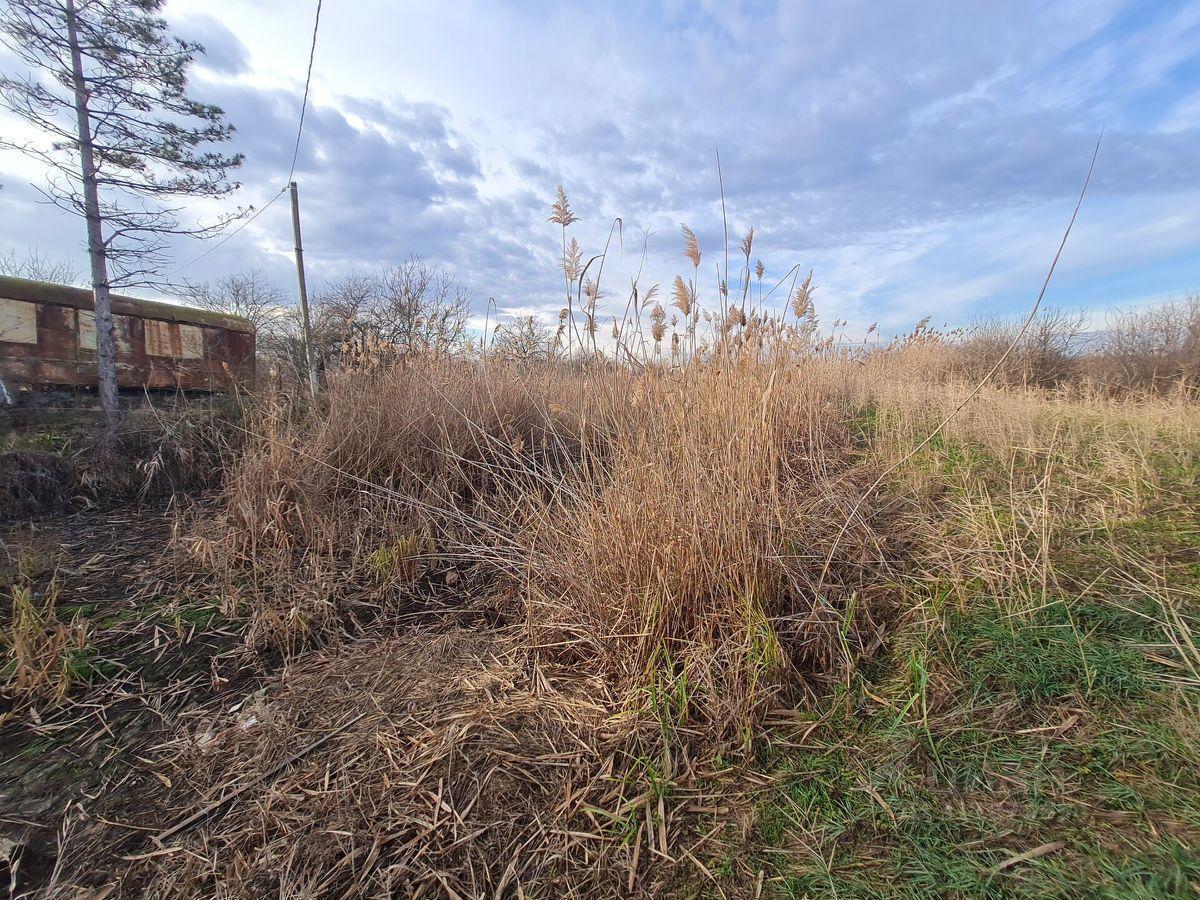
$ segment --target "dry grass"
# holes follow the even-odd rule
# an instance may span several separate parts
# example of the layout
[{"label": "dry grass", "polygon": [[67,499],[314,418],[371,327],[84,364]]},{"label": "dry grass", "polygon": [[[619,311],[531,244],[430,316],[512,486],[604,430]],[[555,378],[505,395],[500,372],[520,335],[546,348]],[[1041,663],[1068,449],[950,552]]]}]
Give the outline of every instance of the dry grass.
[{"label": "dry grass", "polygon": [[372,896],[500,893],[528,879],[531,864],[548,880],[555,858],[574,843],[557,813],[587,786],[595,762],[596,724],[606,716],[594,686],[579,685],[569,692],[544,687],[534,694],[521,660],[511,657],[511,644],[492,632],[450,632],[431,642],[426,637],[364,642],[312,658],[276,695],[274,687],[235,716],[202,723],[183,737],[173,776],[187,785],[180,802],[197,803],[189,791],[215,791],[232,777],[251,777],[291,753],[297,743],[334,729],[347,718],[346,709],[369,706],[368,716],[282,777],[270,805],[242,805],[206,831],[204,856],[178,859],[151,883],[150,896],[192,896],[198,891],[232,891],[231,896],[358,894]]},{"label": "dry grass", "polygon": [[[0,664],[0,698],[18,705],[23,703],[61,700],[75,682],[86,675],[84,655],[88,645],[88,630],[85,622],[60,620],[56,612],[57,589],[53,583],[43,597],[36,596],[28,584],[11,586],[11,604],[7,621],[0,630],[0,648],[3,652]],[[0,714],[0,724],[6,716]]]},{"label": "dry grass", "polygon": [[675,720],[715,725],[715,735],[742,735],[781,690],[805,692],[820,682],[839,679],[877,635],[880,620],[888,615],[887,588],[901,563],[894,530],[882,528],[865,508],[836,552],[835,576],[820,584],[823,560],[840,525],[869,479],[846,426],[851,397],[819,367],[773,370],[747,367],[728,370],[690,369],[679,376],[652,379],[625,394],[630,407],[615,421],[602,459],[588,465],[589,479],[562,486],[536,505],[535,526],[524,531],[522,593],[535,647],[550,646],[579,659],[633,690],[643,690],[648,678],[668,697]]},{"label": "dry grass", "polygon": [[326,409],[312,421],[266,416],[263,435],[228,481],[227,513],[220,532],[196,544],[237,579],[237,596],[249,603],[252,642],[292,650],[332,634],[369,611],[414,601],[450,582],[526,621],[530,645],[550,658],[583,659],[632,691],[654,667],[685,692],[683,716],[697,715],[733,735],[785,687],[805,690],[807,681],[838,677],[876,636],[888,583],[899,558],[895,540],[871,524],[869,509],[861,511],[837,551],[832,577],[817,583],[833,537],[868,479],[846,422],[853,400],[835,369],[744,366],[647,377],[605,368],[568,373],[554,366],[520,367],[434,359],[380,375],[343,377],[331,382]]},{"label": "dry grass", "polygon": [[[1030,387],[988,387],[963,408],[926,452],[908,461],[851,515],[877,473],[907,454],[972,388],[926,375],[941,351],[919,335],[862,361],[816,356],[781,364],[750,359],[637,374],[621,368],[435,358],[332,378],[321,408],[305,411],[268,401],[244,456],[226,480],[223,513],[191,538],[193,548],[226,579],[231,612],[247,616],[250,645],[284,651],[295,661],[252,709],[207,720],[173,746],[170,779],[199,791],[177,802],[194,809],[364,710],[367,717],[279,778],[262,804],[239,803],[184,844],[189,852],[155,859],[154,889],[165,896],[228,890],[237,895],[493,895],[507,891],[568,896],[657,893],[696,878],[717,880],[703,862],[751,826],[697,832],[688,809],[711,808],[713,790],[745,818],[746,785],[718,777],[715,759],[752,761],[783,708],[817,709],[856,681],[866,660],[907,658],[903,682],[921,685],[898,710],[926,722],[946,721],[955,703],[951,662],[927,656],[945,609],[971,612],[987,596],[1005,622],[1033,622],[1060,597],[1089,590],[1088,578],[1139,586],[1157,598],[1162,638],[1142,648],[1177,686],[1194,682],[1194,598],[1166,588],[1116,536],[1110,568],[1083,576],[1062,561],[1073,544],[1136,522],[1171,494],[1170,471],[1195,465],[1200,416],[1183,398],[1083,398]],[[507,623],[503,629],[388,637],[393,627],[452,610]]]},{"label": "dry grass", "polygon": [[[223,511],[189,536],[191,551],[225,582],[226,614],[247,619],[247,644],[293,661],[266,699],[182,737],[174,764],[202,793],[179,801],[196,808],[344,722],[351,708],[367,715],[281,777],[266,804],[236,804],[176,854],[153,858],[156,891],[302,895],[618,895],[719,878],[702,862],[754,832],[744,781],[732,794],[733,820],[699,833],[687,810],[729,781],[728,759],[751,763],[785,710],[822,708],[860,683],[865,662],[907,658],[903,683],[915,686],[896,719],[945,716],[955,675],[928,654],[949,599],[963,612],[988,595],[1005,618],[1031,622],[1061,594],[1081,588],[1057,561],[1074,538],[1138,519],[1158,498],[1165,457],[1191,464],[1200,424],[1184,389],[1167,398],[1097,387],[1070,346],[1079,322],[1050,312],[1020,333],[999,322],[946,336],[920,325],[896,341],[853,348],[819,330],[812,273],[785,282],[790,315],[772,315],[753,300],[750,234],[741,276],[718,272],[717,313],[699,307],[699,239],[684,225],[684,254],[694,277],[675,279],[672,317],[636,280],[604,358],[594,314],[604,265],[588,269],[567,229],[576,220],[561,189],[550,220],[561,227],[567,303],[555,341],[528,322],[517,353],[511,333],[460,354],[407,353],[399,366],[368,359],[330,375],[319,408],[263,397],[243,455],[225,479]],[[1161,605],[1162,639],[1144,651],[1176,662],[1180,684],[1195,674],[1192,620],[1184,605]],[[442,636],[387,636],[433,616]],[[459,631],[462,621],[503,623],[501,630]],[[761,890],[763,872],[730,863]],[[992,384],[976,383],[1003,361]]]},{"label": "dry grass", "polygon": [[[191,551],[224,580],[229,614],[245,615],[250,646],[285,653],[298,668],[280,684],[283,695],[244,737],[233,723],[204,728],[229,737],[203,751],[192,737],[179,763],[208,793],[180,803],[195,806],[341,722],[348,707],[371,710],[366,718],[283,778],[308,784],[322,766],[329,774],[319,797],[279,786],[281,802],[237,809],[192,844],[199,854],[164,859],[153,881],[165,894],[214,889],[255,892],[492,895],[521,884],[577,895],[660,889],[702,852],[685,810],[716,754],[745,759],[769,711],[825,694],[880,648],[897,606],[897,581],[908,560],[908,535],[900,517],[885,525],[865,503],[839,541],[837,534],[875,470],[852,423],[859,402],[846,370],[836,366],[768,367],[755,362],[640,374],[608,366],[575,367],[427,357],[393,370],[347,373],[332,379],[320,409],[298,411],[268,400],[243,458],[225,479],[223,511],[187,538]],[[387,625],[450,608],[508,622],[504,632],[386,643]],[[318,659],[305,655],[314,644],[330,646]]]},{"label": "dry grass", "polygon": [[[1019,780],[1040,773],[1050,743],[1031,750],[1019,742],[1055,739],[1081,720],[1098,735],[1107,703],[1132,702],[1148,679],[1171,689],[1172,715],[1193,729],[1197,626],[1192,546],[1156,533],[1193,521],[1200,423],[1186,371],[1102,383],[1070,347],[1075,320],[1048,314],[1023,333],[997,324],[943,336],[921,324],[895,342],[852,347],[819,329],[812,274],[781,280],[789,312],[767,314],[750,232],[740,275],[726,270],[709,293],[698,288],[702,249],[693,231],[682,228],[691,278],[676,279],[671,314],[635,281],[605,357],[595,328],[604,254],[589,261],[567,231],[576,219],[561,188],[550,220],[561,228],[566,301],[556,341],[528,325],[462,351],[343,360],[314,406],[276,394],[256,399],[239,457],[227,470],[216,509],[179,533],[257,662],[281,666],[254,695],[193,710],[156,758],[169,816],[147,820],[158,830],[228,797],[210,816],[131,857],[124,884],[160,896],[613,896],[712,893],[751,896],[834,891],[834,860],[843,843],[854,849],[845,882],[907,862],[903,840],[923,833],[930,866],[907,881],[869,883],[862,893],[989,890],[1067,845],[1039,828],[1096,803],[1090,766],[1028,790],[1063,804],[1021,833],[1024,850],[973,849],[931,833],[970,805],[1002,821],[1028,799]],[[1015,749],[985,795],[961,786],[988,771],[987,747],[1004,739]],[[790,793],[772,809],[759,803],[784,783]],[[798,770],[768,769],[796,750]],[[988,872],[960,860],[996,857]],[[1119,727],[1144,725],[1137,709]]]}]

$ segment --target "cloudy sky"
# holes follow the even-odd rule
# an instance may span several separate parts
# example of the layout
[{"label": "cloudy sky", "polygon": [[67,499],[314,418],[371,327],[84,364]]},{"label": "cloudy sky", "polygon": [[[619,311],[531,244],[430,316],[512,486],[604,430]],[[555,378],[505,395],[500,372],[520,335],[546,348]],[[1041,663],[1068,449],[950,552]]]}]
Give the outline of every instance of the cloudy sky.
[{"label": "cloudy sky", "polygon": [[[1200,3],[1105,0],[909,2],[838,0],[571,3],[565,2],[325,0],[310,103],[298,166],[310,283],[419,255],[456,273],[482,310],[491,296],[502,311],[558,313],[558,227],[546,222],[556,184],[564,184],[580,222],[572,228],[587,253],[600,252],[615,216],[623,218],[623,248],[615,243],[602,285],[610,303],[622,301],[646,241],[643,287],[691,268],[681,255],[680,222],[695,228],[703,249],[701,300],[712,297],[724,243],[715,150],[721,153],[732,250],[750,225],[770,282],[796,264],[816,269],[818,311],[861,328],[878,319],[887,334],[930,314],[938,324],[1019,311],[1034,299],[1080,187],[1098,134],[1105,134],[1093,185],[1047,302],[1096,311],[1200,290]],[[170,0],[167,13],[179,34],[205,43],[209,54],[193,76],[193,95],[225,107],[246,158],[235,203],[260,206],[282,188],[290,165],[315,3],[288,0]],[[22,158],[0,151],[0,255],[36,246],[45,255],[82,260],[83,224],[41,203],[29,183],[40,175]],[[232,239],[181,273],[202,280],[257,267],[291,291],[290,224],[285,197]],[[179,266],[207,249],[194,242],[175,249]]]}]

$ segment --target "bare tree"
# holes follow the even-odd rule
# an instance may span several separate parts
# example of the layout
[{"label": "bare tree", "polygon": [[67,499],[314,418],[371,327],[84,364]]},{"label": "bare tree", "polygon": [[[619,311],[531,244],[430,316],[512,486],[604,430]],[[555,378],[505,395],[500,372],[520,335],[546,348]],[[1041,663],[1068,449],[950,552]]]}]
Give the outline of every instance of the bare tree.
[{"label": "bare tree", "polygon": [[314,298],[314,340],[326,356],[341,344],[351,344],[364,351],[369,346],[394,355],[417,351],[448,353],[464,341],[469,314],[469,293],[445,270],[433,267],[415,256],[398,266],[374,273],[357,273],[336,280]]},{"label": "bare tree", "polygon": [[241,162],[241,155],[225,155],[206,148],[227,141],[234,133],[219,107],[197,102],[187,96],[187,70],[202,46],[171,37],[160,11],[165,0],[7,0],[7,11],[0,20],[0,39],[30,70],[22,75],[0,77],[0,104],[46,135],[50,143],[21,143],[0,139],[1,145],[20,150],[47,166],[48,182],[42,192],[58,206],[85,218],[96,319],[98,383],[101,405],[111,426],[119,418],[110,296],[111,284],[149,281],[160,275],[170,235],[206,235],[223,226],[228,218],[206,227],[180,225],[178,198],[223,195],[239,186],[227,177]]},{"label": "bare tree", "polygon": [[179,296],[182,300],[203,309],[237,315],[248,320],[258,332],[270,329],[273,323],[286,314],[290,305],[288,296],[271,282],[264,273],[258,270],[251,270],[246,272],[236,273],[216,281],[204,283],[189,283]]},{"label": "bare tree", "polygon": [[14,277],[60,284],[77,285],[81,282],[79,270],[68,261],[50,258],[35,249],[27,252],[24,257],[19,257],[15,251],[10,251],[8,255],[0,257],[0,274]]},{"label": "bare tree", "polygon": [[498,324],[493,334],[489,352],[502,359],[515,362],[543,362],[553,358],[556,342],[556,336],[552,330],[538,321],[533,315],[514,318],[511,322]]}]

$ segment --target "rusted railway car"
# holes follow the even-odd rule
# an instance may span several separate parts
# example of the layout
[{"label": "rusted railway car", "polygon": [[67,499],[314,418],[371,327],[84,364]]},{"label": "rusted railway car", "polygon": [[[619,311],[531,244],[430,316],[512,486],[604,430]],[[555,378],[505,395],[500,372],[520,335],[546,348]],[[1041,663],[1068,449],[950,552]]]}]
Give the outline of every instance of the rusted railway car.
[{"label": "rusted railway car", "polygon": [[[228,391],[238,384],[254,380],[255,336],[251,323],[241,317],[113,294],[112,301],[118,385],[127,389],[175,389],[205,391]],[[97,377],[93,292],[67,286],[0,276],[0,378],[11,391],[96,385]]]}]

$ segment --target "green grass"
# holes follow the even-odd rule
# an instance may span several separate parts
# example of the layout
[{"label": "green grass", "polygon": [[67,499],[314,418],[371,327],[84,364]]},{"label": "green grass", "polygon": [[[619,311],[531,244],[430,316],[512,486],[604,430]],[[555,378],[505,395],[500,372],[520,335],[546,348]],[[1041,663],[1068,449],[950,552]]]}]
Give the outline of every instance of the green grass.
[{"label": "green grass", "polygon": [[[1140,647],[1164,641],[1159,592],[1132,590],[1130,576],[1157,572],[1157,588],[1184,598],[1193,617],[1200,597],[1200,496],[1195,453],[1171,453],[1152,460],[1154,479],[1136,517],[1115,517],[1100,528],[1074,516],[1087,503],[1118,489],[1097,478],[1048,485],[1058,507],[1048,545],[1054,577],[1047,585],[1013,582],[1010,595],[991,592],[986,579],[967,577],[947,586],[933,573],[907,587],[912,606],[925,614],[893,636],[886,653],[859,668],[860,681],[825,698],[825,725],[811,736],[812,748],[763,752],[758,765],[773,776],[773,786],[758,797],[752,846],[769,874],[767,895],[800,898],[1016,897],[1179,898],[1200,895],[1200,706],[1195,695],[1158,678],[1159,670]],[[939,477],[958,497],[995,501],[997,484],[1036,478],[1042,465],[1035,454],[1008,468],[975,446],[939,437],[918,470]],[[1015,503],[992,509],[1005,528],[1021,521]],[[1002,867],[1006,860],[1047,844],[1055,849]]]},{"label": "green grass", "polygon": [[[877,712],[845,716],[827,731],[830,747],[789,753],[774,764],[777,786],[763,797],[758,812],[758,839],[764,847],[791,851],[782,865],[777,854],[763,854],[763,863],[783,881],[774,882],[779,896],[910,897],[939,896],[1188,896],[1200,859],[1187,843],[1200,833],[1200,768],[1192,745],[1147,706],[1132,711],[1132,721],[1089,716],[1060,736],[999,730],[984,723],[984,708],[955,709],[953,716],[892,728],[892,714]],[[999,871],[999,864],[1023,851],[1061,841],[1061,850]],[[1065,710],[1046,710],[1052,725]]]},{"label": "green grass", "polygon": [[960,666],[964,681],[977,692],[1011,692],[1021,700],[1046,702],[1081,697],[1098,700],[1119,701],[1143,697],[1147,689],[1145,656],[1127,646],[1129,640],[1146,639],[1149,624],[1121,610],[1096,604],[1084,604],[1072,614],[1065,601],[1057,601],[1025,620],[1004,616],[995,608],[954,616],[948,621],[942,651]]},{"label": "green grass", "polygon": [[5,430],[0,436],[0,452],[17,451],[64,454],[70,450],[75,442],[76,434],[68,429],[44,426],[39,428],[14,428]]}]

